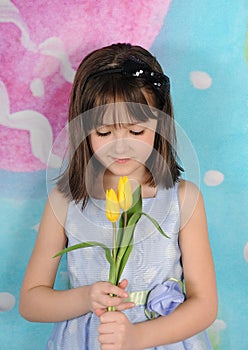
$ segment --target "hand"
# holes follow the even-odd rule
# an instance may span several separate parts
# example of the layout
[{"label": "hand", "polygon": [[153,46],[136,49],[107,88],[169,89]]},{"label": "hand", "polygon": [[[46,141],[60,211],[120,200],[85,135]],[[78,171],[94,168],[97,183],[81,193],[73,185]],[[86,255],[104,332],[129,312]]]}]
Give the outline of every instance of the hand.
[{"label": "hand", "polygon": [[98,339],[101,345],[101,350],[142,350],[137,346],[138,337],[135,333],[135,327],[128,319],[125,314],[120,312],[116,311],[114,312],[107,312],[101,315],[100,320],[100,324],[98,328],[99,333],[99,337]]},{"label": "hand", "polygon": [[125,299],[128,298],[128,294],[125,290],[128,284],[128,280],[122,280],[118,286],[114,286],[114,285],[108,282],[98,282],[90,286],[89,291],[89,306],[90,310],[94,312],[97,316],[101,316],[105,312],[106,312],[108,307],[114,306],[117,311],[122,311],[131,308],[135,306],[135,304],[131,302],[125,302]]}]

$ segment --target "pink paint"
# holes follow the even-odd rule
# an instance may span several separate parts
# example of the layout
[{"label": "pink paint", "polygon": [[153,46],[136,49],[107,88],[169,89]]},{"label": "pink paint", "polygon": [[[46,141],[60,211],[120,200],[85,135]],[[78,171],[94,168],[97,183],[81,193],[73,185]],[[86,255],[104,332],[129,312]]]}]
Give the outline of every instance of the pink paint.
[{"label": "pink paint", "polygon": [[[1,66],[0,79],[4,84],[8,93],[10,102],[10,114],[20,111],[33,110],[38,112],[47,118],[51,126],[55,138],[64,126],[67,118],[68,98],[71,86],[72,74],[77,67],[83,56],[94,49],[116,42],[128,42],[141,45],[149,49],[160,30],[169,7],[170,0],[138,1],[98,1],[62,1],[58,0],[50,1],[37,0],[32,2],[20,1],[9,2],[10,9],[7,16],[12,17],[12,23],[4,22],[0,15],[0,58]],[[0,168],[15,171],[33,171],[46,168],[46,164],[32,154],[29,131],[2,126],[0,117]],[[0,14],[3,9],[0,4]],[[45,141],[37,139],[37,142]]]}]

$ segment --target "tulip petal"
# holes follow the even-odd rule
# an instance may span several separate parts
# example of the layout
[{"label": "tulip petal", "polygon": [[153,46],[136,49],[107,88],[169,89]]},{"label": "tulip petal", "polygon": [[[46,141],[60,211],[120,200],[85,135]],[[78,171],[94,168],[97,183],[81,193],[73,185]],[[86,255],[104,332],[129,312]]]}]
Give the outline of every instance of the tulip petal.
[{"label": "tulip petal", "polygon": [[117,196],[114,190],[112,189],[110,189],[106,191],[106,216],[108,220],[112,222],[116,222],[119,218],[120,214],[120,208]]},{"label": "tulip petal", "polygon": [[133,198],[131,185],[127,176],[123,176],[125,177],[120,177],[118,185],[118,198],[119,204],[121,208],[123,211],[127,211],[132,205]]}]

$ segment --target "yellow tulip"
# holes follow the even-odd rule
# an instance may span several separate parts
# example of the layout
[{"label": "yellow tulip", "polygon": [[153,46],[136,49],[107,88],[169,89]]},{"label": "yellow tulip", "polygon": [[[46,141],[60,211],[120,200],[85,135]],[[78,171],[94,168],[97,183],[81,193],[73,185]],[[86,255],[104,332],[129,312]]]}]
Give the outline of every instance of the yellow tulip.
[{"label": "yellow tulip", "polygon": [[132,199],[133,201],[132,195],[132,191],[131,186],[129,180],[127,176],[123,176],[125,177],[120,177],[118,185],[118,198],[119,204],[121,208],[123,211],[127,211],[132,205]]},{"label": "yellow tulip", "polygon": [[117,196],[114,190],[112,189],[106,191],[106,216],[108,220],[112,222],[116,222],[118,219],[120,215],[120,208]]}]

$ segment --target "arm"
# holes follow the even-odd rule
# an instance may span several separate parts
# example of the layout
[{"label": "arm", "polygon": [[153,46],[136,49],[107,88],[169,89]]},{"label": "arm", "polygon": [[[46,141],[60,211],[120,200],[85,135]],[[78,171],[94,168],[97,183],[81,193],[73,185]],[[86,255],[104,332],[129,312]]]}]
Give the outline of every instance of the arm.
[{"label": "arm", "polygon": [[[123,298],[110,298],[110,293],[119,295],[126,299],[127,295],[123,290],[126,286],[125,282],[120,289],[106,282],[99,282],[90,286],[84,286],[68,290],[61,291],[53,289],[60,258],[52,258],[56,253],[64,248],[66,244],[66,236],[64,230],[64,226],[68,205],[67,201],[60,192],[54,190],[49,197],[42,217],[36,243],[26,271],[21,291],[19,309],[22,316],[30,321],[39,322],[58,322],[80,316],[90,311],[94,311],[108,306],[121,304]],[[131,305],[127,304],[120,305],[120,310]]]},{"label": "arm", "polygon": [[53,257],[56,253],[64,248],[66,244],[66,237],[64,231],[64,226],[68,204],[65,198],[55,189],[50,195],[45,207],[41,221],[35,246],[27,268],[22,287],[20,297],[20,302],[19,309],[22,316],[30,321],[45,322],[54,322],[72,316],[78,306],[78,311],[83,308],[79,304],[81,297],[78,290],[62,291],[57,291],[53,290],[56,275],[60,259],[54,259]]},{"label": "arm", "polygon": [[[183,181],[180,184],[179,193],[181,208],[181,228],[179,236],[179,241],[182,254],[182,259],[187,296],[187,300],[177,308],[174,312],[167,316],[133,325],[125,318],[125,315],[118,313],[111,315],[107,313],[101,316],[100,335],[100,340],[106,339],[106,324],[109,318],[116,319],[116,324],[126,324],[127,333],[122,338],[124,343],[130,341],[130,343],[123,345],[122,349],[127,349],[138,350],[177,342],[189,337],[205,329],[215,320],[217,311],[217,296],[214,267],[209,243],[204,205],[202,197],[198,189],[193,184]],[[124,332],[125,327],[121,327],[117,333],[120,338],[120,332]]]}]

